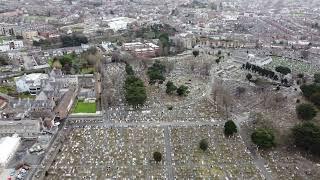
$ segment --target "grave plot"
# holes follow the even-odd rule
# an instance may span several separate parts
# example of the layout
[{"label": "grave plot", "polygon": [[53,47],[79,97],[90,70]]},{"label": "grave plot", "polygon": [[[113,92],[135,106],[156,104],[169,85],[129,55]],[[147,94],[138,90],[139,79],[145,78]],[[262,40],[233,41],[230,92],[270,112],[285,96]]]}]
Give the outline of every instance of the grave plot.
[{"label": "grave plot", "polygon": [[[204,127],[176,128],[171,129],[174,168],[177,179],[188,178],[195,178],[206,179],[210,178],[217,179],[225,179],[223,178],[236,179],[238,178],[243,179],[262,179],[262,178],[259,172],[256,168],[250,155],[240,137],[226,138],[224,136],[221,127],[202,126]],[[209,146],[206,151],[200,150],[199,144],[202,139],[206,139]]]},{"label": "grave plot", "polygon": [[285,180],[286,179],[319,179],[320,175],[320,168],[318,164],[313,163],[302,155],[301,153],[286,152],[282,150],[277,150],[275,151],[263,153],[263,157],[268,161],[269,171],[271,171],[272,172],[275,179]]},{"label": "grave plot", "polygon": [[158,163],[155,162],[153,158],[153,152],[158,151],[163,154],[163,160],[165,154],[163,129],[157,128],[110,128],[106,129],[100,128],[78,128],[80,129],[75,129],[71,132],[67,141],[54,161],[47,173],[46,179],[117,179],[121,178],[146,179],[165,179],[166,176],[165,171],[166,169],[164,160]]},{"label": "grave plot", "polygon": [[302,61],[286,59],[286,58],[273,57],[273,61],[269,64],[265,66],[272,69],[274,69],[278,66],[284,66],[290,68],[292,72],[296,74],[301,73],[312,75],[315,73],[320,71],[320,68],[312,64],[308,64],[308,63]]}]

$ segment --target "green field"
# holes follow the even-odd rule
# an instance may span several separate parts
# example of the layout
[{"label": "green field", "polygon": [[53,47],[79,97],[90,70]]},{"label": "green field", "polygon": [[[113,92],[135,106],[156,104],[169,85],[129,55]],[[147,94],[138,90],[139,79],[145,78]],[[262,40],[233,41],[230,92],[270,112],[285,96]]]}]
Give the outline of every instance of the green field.
[{"label": "green field", "polygon": [[96,103],[87,103],[80,101],[78,101],[76,105],[76,107],[75,107],[73,112],[76,113],[96,113]]}]

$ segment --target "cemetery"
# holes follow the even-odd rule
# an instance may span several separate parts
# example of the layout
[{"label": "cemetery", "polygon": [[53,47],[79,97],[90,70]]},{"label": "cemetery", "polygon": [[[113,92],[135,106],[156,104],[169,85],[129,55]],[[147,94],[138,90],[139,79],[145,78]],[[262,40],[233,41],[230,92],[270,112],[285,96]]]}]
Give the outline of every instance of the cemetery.
[{"label": "cemetery", "polygon": [[[248,71],[242,68],[242,64],[236,58],[225,56],[218,64],[214,56],[201,53],[198,57],[190,55],[160,59],[166,68],[165,78],[160,78],[165,82],[154,81],[150,84],[147,72],[149,70],[139,63],[132,68],[136,77],[144,81],[147,97],[143,105],[131,106],[127,104],[123,89],[128,67],[121,63],[108,64],[105,69],[105,86],[104,112],[101,118],[72,120],[67,126],[66,139],[46,173],[45,179],[180,179],[265,179],[266,175],[283,179],[288,176],[297,177],[301,171],[294,172],[290,163],[283,163],[284,159],[275,153],[267,152],[257,156],[258,150],[248,142],[247,134],[255,125],[260,123],[255,114],[260,113],[266,119],[276,118],[277,122],[269,122],[270,127],[283,128],[283,132],[287,132],[293,125],[295,118],[295,104],[291,103],[301,96],[293,87],[282,87],[278,90],[272,81],[253,73],[253,79],[260,79],[259,83],[248,81],[246,76]],[[247,132],[237,133],[229,137],[224,135],[224,123],[228,120],[233,120]],[[188,94],[180,97],[177,92],[168,93],[166,83],[170,81],[177,87],[183,85],[187,87]],[[274,59],[267,67],[287,66],[291,67],[294,73],[304,69],[294,69],[295,65],[283,64]],[[207,150],[202,150],[199,145],[202,140],[207,141]],[[293,170],[286,174],[282,174],[283,170],[282,166],[286,166]],[[154,152],[160,153],[160,160],[155,161]],[[290,161],[296,162],[291,154],[287,156]],[[314,172],[316,167],[307,171]],[[153,62],[148,62],[150,67]]]}]

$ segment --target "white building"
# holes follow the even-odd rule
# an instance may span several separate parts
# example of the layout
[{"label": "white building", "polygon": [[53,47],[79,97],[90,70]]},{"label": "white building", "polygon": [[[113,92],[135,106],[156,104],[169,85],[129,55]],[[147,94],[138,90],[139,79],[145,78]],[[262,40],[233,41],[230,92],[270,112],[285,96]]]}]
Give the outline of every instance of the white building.
[{"label": "white building", "polygon": [[145,44],[144,44],[140,42],[133,42],[131,43],[124,43],[122,46],[123,49],[127,51],[132,51],[139,48],[145,48]]},{"label": "white building", "polygon": [[10,41],[3,41],[0,45],[0,52],[4,52],[16,49],[20,49],[20,48],[24,47],[23,41],[19,40],[12,40]]},{"label": "white building", "polygon": [[10,46],[8,45],[0,45],[0,52],[6,52],[10,50]]},{"label": "white building", "polygon": [[111,29],[115,31],[122,30],[128,29],[127,28],[127,26],[132,23],[136,21],[135,19],[126,17],[116,17],[118,18],[114,18],[105,20],[102,20],[107,23],[110,28]]},{"label": "white building", "polygon": [[5,167],[6,165],[12,157],[16,151],[20,143],[20,137],[16,136],[18,135],[14,135],[11,137],[5,137],[0,139],[0,167]]},{"label": "white building", "polygon": [[248,62],[252,64],[254,64],[258,66],[263,66],[271,63],[272,62],[272,58],[271,57],[267,57],[261,58],[262,57],[257,57],[253,54],[248,54]]},{"label": "white building", "polygon": [[47,74],[37,73],[31,73],[33,74],[24,75],[20,77],[17,77],[15,80],[17,92],[21,93],[22,92],[28,92],[33,95],[39,94],[37,93],[41,91],[41,87],[43,80],[45,80],[49,79],[49,76]]}]

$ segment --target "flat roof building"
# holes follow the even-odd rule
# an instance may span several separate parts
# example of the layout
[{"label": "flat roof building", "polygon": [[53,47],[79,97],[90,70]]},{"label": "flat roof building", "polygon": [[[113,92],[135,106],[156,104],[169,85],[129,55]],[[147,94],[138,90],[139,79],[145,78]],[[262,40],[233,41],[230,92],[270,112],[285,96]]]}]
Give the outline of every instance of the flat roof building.
[{"label": "flat roof building", "polygon": [[20,137],[16,136],[18,135],[14,135],[11,137],[5,137],[0,139],[0,167],[5,167],[9,161],[16,151],[20,143]]}]

